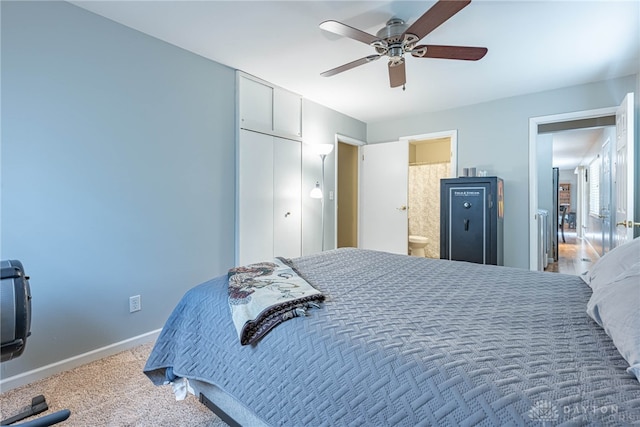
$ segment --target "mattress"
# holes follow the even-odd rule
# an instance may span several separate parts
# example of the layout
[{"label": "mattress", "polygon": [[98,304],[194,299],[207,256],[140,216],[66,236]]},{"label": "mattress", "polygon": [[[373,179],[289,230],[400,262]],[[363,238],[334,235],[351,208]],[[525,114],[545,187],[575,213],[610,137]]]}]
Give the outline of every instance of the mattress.
[{"label": "mattress", "polygon": [[213,385],[231,396],[270,426],[358,426],[495,425],[537,423],[614,425],[640,423],[640,382],[625,370],[628,365],[604,331],[585,313],[591,290],[579,277],[494,266],[405,256],[350,248],[329,251],[290,260],[297,271],[327,297],[323,307],[282,323],[254,345],[241,347],[229,313],[226,276],[215,278],[188,291],[168,319],[143,370],[157,386],[165,381],[168,367],[176,375]]}]

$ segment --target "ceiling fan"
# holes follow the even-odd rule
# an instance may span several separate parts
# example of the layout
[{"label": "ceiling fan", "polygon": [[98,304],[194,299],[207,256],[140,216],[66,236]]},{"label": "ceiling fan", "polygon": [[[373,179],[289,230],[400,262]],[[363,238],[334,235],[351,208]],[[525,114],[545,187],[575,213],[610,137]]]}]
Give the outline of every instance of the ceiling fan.
[{"label": "ceiling fan", "polygon": [[404,54],[409,53],[416,58],[431,58],[465,60],[475,61],[484,57],[488,50],[484,47],[451,46],[439,45],[416,45],[419,41],[457,13],[469,4],[472,0],[439,0],[409,27],[402,19],[392,18],[387,22],[385,27],[378,31],[375,36],[337,21],[331,20],[320,23],[321,29],[368,44],[374,48],[376,53],[321,73],[325,77],[329,77],[356,67],[379,59],[383,56],[389,56],[388,68],[391,88],[404,86],[406,82],[405,61]]}]

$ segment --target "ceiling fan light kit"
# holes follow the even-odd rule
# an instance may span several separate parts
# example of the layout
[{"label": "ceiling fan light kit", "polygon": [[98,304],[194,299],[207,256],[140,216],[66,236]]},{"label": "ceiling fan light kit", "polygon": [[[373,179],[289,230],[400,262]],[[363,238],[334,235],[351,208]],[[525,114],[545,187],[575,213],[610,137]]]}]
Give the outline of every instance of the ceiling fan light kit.
[{"label": "ceiling fan light kit", "polygon": [[469,4],[472,0],[440,0],[409,27],[404,20],[397,18],[390,19],[383,28],[378,31],[375,36],[337,21],[331,20],[319,24],[321,29],[368,44],[374,48],[377,54],[365,57],[321,73],[321,76],[329,77],[376,60],[384,56],[389,57],[388,66],[390,83],[391,87],[405,86],[406,80],[405,61],[404,54],[408,53],[417,58],[431,58],[475,61],[484,57],[488,50],[483,47],[453,46],[437,45],[422,45],[416,46],[420,40]]}]

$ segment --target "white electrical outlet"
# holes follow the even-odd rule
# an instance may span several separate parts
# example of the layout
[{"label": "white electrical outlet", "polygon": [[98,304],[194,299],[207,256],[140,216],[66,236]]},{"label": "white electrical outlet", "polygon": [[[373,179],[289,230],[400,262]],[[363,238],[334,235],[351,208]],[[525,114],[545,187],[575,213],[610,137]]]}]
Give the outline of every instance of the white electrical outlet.
[{"label": "white electrical outlet", "polygon": [[129,303],[130,313],[136,312],[141,310],[141,299],[140,295],[135,295],[137,296],[131,296],[129,299]]}]

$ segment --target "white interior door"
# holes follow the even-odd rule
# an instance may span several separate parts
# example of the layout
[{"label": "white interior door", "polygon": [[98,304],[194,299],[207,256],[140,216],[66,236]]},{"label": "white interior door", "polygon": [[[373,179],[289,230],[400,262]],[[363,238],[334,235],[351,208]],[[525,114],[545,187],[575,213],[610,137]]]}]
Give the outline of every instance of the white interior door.
[{"label": "white interior door", "polygon": [[362,149],[360,192],[361,198],[359,247],[366,249],[370,249],[402,254],[408,254],[407,194],[408,190],[408,140],[366,145]]},{"label": "white interior door", "polygon": [[616,147],[615,166],[616,212],[615,245],[618,246],[633,239],[634,229],[634,137],[633,107],[634,103],[633,93],[628,93],[616,112]]}]

